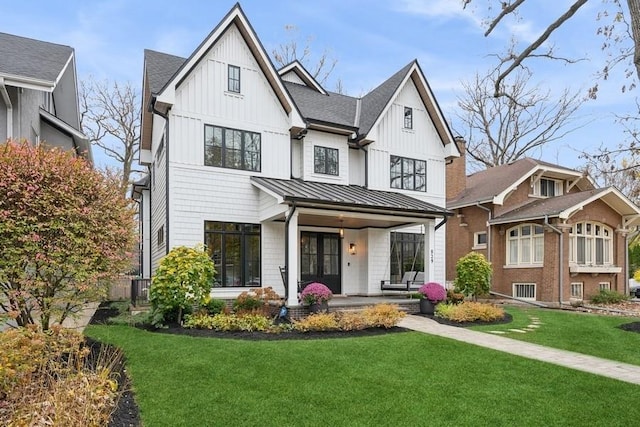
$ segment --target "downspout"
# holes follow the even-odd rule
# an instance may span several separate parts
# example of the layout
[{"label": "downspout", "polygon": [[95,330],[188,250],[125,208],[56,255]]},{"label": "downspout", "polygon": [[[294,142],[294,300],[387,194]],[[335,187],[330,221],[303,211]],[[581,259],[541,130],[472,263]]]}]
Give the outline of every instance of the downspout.
[{"label": "downspout", "polygon": [[547,226],[559,235],[559,254],[558,258],[559,264],[559,306],[561,309],[562,305],[563,287],[564,282],[563,253],[563,235],[562,231],[557,228],[549,223],[548,219],[548,215],[545,216],[544,224]]},{"label": "downspout", "polygon": [[437,224],[434,228],[434,231],[436,231],[440,228],[447,223],[448,219],[448,217],[449,216],[445,215],[442,220],[442,221]]},{"label": "downspout", "polygon": [[492,212],[489,208],[482,206],[478,201],[475,205],[479,208],[486,211],[488,213],[487,228],[487,259],[490,263],[492,258],[491,243],[491,227],[490,222],[492,218]]},{"label": "downspout", "polygon": [[285,221],[285,273],[286,271],[285,278],[285,301],[288,301],[289,291],[289,245],[289,225],[291,218],[295,212],[296,208],[295,202],[294,201],[291,207],[287,214]]},{"label": "downspout", "polygon": [[166,120],[165,133],[165,206],[165,254],[168,254],[170,246],[169,243],[169,138],[169,119],[167,114],[161,112],[155,108],[155,99],[152,100],[151,109],[152,113],[156,114]]},{"label": "downspout", "polygon": [[13,139],[13,106],[7,90],[5,83],[4,78],[0,77],[0,93],[6,106],[7,110],[7,132],[6,139]]}]

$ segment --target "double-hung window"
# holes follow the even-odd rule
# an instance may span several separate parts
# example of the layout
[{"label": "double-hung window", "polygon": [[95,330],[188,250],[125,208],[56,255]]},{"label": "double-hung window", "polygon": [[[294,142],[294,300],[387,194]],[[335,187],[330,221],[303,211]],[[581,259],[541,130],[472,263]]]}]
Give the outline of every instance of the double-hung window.
[{"label": "double-hung window", "polygon": [[226,128],[210,125],[205,125],[205,165],[252,171],[260,171],[261,165],[261,134],[247,131]]},{"label": "double-hung window", "polygon": [[422,191],[426,191],[426,161],[401,157],[392,155],[390,158],[390,187],[400,189]]},{"label": "double-hung window", "polygon": [[214,262],[216,271],[214,286],[219,287],[261,287],[261,265],[260,248],[261,228],[260,224],[248,224],[205,221],[205,244],[208,252]]},{"label": "double-hung window", "polygon": [[542,265],[544,256],[544,230],[543,226],[535,224],[523,224],[509,229],[507,233],[507,265]]},{"label": "double-hung window", "polygon": [[240,76],[240,66],[228,65],[228,92],[241,93],[240,87],[241,89],[240,81],[241,83]]},{"label": "double-hung window", "polygon": [[333,148],[318,146],[314,146],[314,172],[320,174],[335,175],[339,175],[339,150]]},{"label": "double-hung window", "polygon": [[551,179],[545,178],[540,178],[537,182],[534,188],[534,195],[541,197],[552,197],[559,196],[563,194],[563,185],[562,181],[558,180]]}]

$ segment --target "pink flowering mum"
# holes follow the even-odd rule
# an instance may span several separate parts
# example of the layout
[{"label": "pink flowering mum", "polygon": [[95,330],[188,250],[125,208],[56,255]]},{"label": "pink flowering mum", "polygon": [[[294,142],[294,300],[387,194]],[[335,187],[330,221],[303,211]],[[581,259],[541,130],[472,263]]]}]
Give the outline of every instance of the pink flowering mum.
[{"label": "pink flowering mum", "polygon": [[305,287],[300,296],[303,302],[307,304],[322,303],[330,300],[333,295],[330,289],[325,285],[321,283],[317,282],[313,282]]},{"label": "pink flowering mum", "polygon": [[430,282],[421,286],[417,291],[424,296],[428,300],[435,303],[443,301],[447,298],[447,294],[444,287],[438,283],[434,282]]}]

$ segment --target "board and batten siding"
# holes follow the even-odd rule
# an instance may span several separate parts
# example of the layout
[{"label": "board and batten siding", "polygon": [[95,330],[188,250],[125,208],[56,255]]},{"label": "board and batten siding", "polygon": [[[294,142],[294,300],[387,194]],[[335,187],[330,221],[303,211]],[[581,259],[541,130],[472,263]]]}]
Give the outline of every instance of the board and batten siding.
[{"label": "board and batten siding", "polygon": [[[161,152],[158,151],[164,130],[164,120],[157,115],[154,119],[154,127],[152,136],[153,160],[151,168],[150,186],[151,200],[151,234],[150,238],[151,260],[152,271],[155,272],[161,258],[166,255],[166,223],[166,199],[167,195],[166,190],[166,145]],[[165,241],[163,245],[158,245],[158,231],[160,227],[164,227],[165,237]]]},{"label": "board and batten siding", "polygon": [[[346,185],[349,184],[349,150],[346,136],[310,130],[304,139],[303,150],[303,179],[306,181],[312,181]],[[338,149],[338,169],[339,175],[336,176],[332,175],[314,173],[314,146],[328,147],[326,148]]]}]

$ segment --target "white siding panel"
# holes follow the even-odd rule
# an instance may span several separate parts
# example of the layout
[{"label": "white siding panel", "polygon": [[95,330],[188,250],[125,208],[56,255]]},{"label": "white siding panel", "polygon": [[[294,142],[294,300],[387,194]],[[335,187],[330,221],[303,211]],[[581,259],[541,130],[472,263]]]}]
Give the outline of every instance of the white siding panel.
[{"label": "white siding panel", "polygon": [[[349,182],[349,150],[346,137],[339,135],[316,131],[311,130],[304,139],[303,150],[303,167],[304,169],[303,180],[331,183],[347,185]],[[333,148],[339,150],[338,158],[339,164],[339,175],[336,176],[314,173],[314,146],[319,146]]]},{"label": "white siding panel", "polygon": [[363,151],[354,149],[347,150],[349,157],[349,184],[358,185],[365,186],[365,155]]},{"label": "white siding panel", "polygon": [[368,243],[367,262],[368,266],[367,283],[369,294],[380,294],[380,280],[389,279],[390,273],[390,234],[388,230],[372,229],[368,229]]},{"label": "white siding panel", "polygon": [[282,80],[289,82],[298,84],[306,86],[305,82],[294,72],[291,71],[281,76]]},{"label": "white siding panel", "polygon": [[264,222],[261,227],[262,233],[261,237],[262,255],[261,261],[262,269],[262,280],[263,286],[270,286],[283,298],[285,294],[284,287],[278,267],[285,265],[284,248],[284,236],[285,234],[284,223],[280,222]]}]

